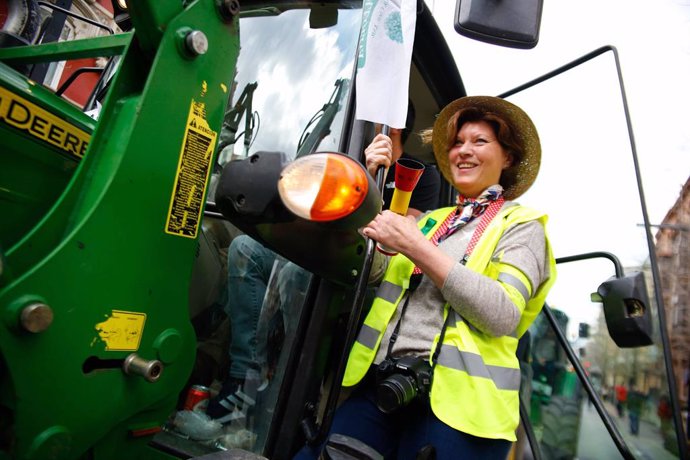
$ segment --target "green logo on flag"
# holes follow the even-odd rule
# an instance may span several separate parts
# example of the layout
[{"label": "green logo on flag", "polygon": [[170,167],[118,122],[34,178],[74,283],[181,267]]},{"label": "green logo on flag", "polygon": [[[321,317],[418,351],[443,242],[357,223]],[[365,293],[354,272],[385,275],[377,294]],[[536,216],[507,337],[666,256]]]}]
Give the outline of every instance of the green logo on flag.
[{"label": "green logo on flag", "polygon": [[398,43],[403,43],[403,37],[401,21],[401,16],[399,12],[392,13],[386,18],[385,25],[387,36],[392,40]]},{"label": "green logo on flag", "polygon": [[357,67],[358,69],[362,69],[365,65],[367,48],[367,38],[369,33],[369,29],[374,9],[378,0],[365,0],[362,7],[363,19],[360,34],[360,40]]},{"label": "green logo on flag", "polygon": [[[403,44],[402,18],[401,14],[394,3],[389,0],[364,0],[362,7],[362,24],[360,32],[360,39],[357,66],[358,70],[364,68],[366,63],[368,50],[370,43],[374,43],[378,40],[379,47],[382,40],[386,38],[395,43]],[[376,51],[377,46],[375,44],[372,49],[372,53],[380,53]]]}]

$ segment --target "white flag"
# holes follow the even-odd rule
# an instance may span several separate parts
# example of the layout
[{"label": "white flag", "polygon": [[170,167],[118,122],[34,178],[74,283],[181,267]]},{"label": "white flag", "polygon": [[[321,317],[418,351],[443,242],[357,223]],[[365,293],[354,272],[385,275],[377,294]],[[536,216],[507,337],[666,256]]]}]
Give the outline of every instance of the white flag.
[{"label": "white flag", "polygon": [[410,67],[416,23],[417,0],[365,0],[363,4],[363,17],[357,66],[356,89],[356,111],[355,118],[384,124],[394,128],[405,128],[408,103]]}]

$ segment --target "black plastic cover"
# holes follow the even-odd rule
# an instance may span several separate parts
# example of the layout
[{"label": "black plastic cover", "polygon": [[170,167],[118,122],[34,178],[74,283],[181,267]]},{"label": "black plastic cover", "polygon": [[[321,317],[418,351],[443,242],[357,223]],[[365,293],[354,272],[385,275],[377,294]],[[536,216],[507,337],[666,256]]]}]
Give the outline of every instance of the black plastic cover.
[{"label": "black plastic cover", "polygon": [[652,344],[652,322],[648,296],[643,273],[638,272],[621,278],[613,278],[601,284],[597,291],[602,298],[606,323],[610,336],[620,348],[631,348],[644,346]]},{"label": "black plastic cover", "polygon": [[538,42],[543,4],[543,0],[457,0],[454,25],[458,33],[469,38],[505,47],[528,49],[535,47]]}]

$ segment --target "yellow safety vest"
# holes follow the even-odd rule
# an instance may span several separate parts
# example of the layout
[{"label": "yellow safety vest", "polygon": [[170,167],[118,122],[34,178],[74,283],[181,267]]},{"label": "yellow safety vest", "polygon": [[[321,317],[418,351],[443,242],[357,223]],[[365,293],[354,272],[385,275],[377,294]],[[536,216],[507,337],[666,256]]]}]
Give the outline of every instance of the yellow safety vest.
[{"label": "yellow safety vest", "polygon": [[[515,431],[519,422],[520,367],[516,355],[517,343],[542,308],[547,294],[556,277],[556,266],[547,237],[546,246],[549,262],[549,278],[540,285],[528,300],[515,333],[507,336],[492,337],[477,330],[446,304],[444,308],[444,320],[450,315],[435,368],[430,397],[432,410],[439,419],[455,429],[479,437],[516,441]],[[383,280],[377,291],[375,299],[350,353],[342,386],[353,386],[363,378],[372,364],[384,333],[408,287],[414,264],[401,253],[391,258]],[[538,219],[545,226],[547,219],[546,214],[521,206],[511,206],[500,211],[488,226],[479,240],[466,265],[469,269],[494,279],[499,278],[498,259],[494,253],[498,242],[506,229],[514,225]],[[448,207],[432,212],[418,223],[429,240],[455,207]],[[433,357],[441,332],[435,338],[430,353]]]}]

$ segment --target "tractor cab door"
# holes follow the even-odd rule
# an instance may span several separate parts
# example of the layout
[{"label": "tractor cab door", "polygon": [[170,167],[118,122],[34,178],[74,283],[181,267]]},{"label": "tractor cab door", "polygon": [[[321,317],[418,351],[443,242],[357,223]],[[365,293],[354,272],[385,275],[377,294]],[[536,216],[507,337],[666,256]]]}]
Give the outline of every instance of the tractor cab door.
[{"label": "tractor cab door", "polygon": [[558,279],[547,300],[547,305],[530,329],[523,354],[522,420],[523,440],[516,445],[518,457],[531,450],[532,458],[687,458],[675,380],[673,374],[655,249],[651,233],[631,124],[616,49],[605,46],[528,83],[501,95],[525,109],[538,127],[543,151],[541,169],[535,185],[518,201],[549,213],[548,232],[558,264]]}]

